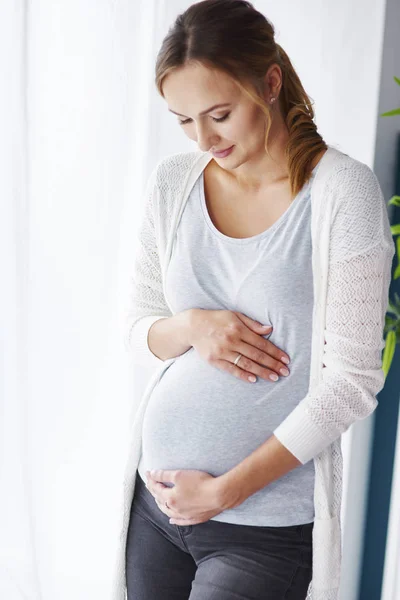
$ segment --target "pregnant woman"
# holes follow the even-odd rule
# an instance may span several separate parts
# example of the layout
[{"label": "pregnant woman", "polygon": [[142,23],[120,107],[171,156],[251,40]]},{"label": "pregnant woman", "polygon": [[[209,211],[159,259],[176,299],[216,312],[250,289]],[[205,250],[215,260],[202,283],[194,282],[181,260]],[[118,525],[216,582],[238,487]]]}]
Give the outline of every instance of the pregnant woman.
[{"label": "pregnant woman", "polygon": [[200,149],[170,156],[159,162],[147,182],[145,214],[140,228],[127,341],[136,362],[156,370],[136,412],[132,433],[132,449],[125,482],[125,512],[114,600],[150,600],[338,600],[341,553],[340,516],[342,469],[340,437],[352,423],[371,414],[377,406],[376,396],[384,382],[381,359],[384,321],[394,248],[385,203],[376,177],[368,166],[326,144],[318,132],[311,103],[285,51],[275,42],[273,25],[248,2],[240,0],[207,0],[191,5],[176,21],[164,40],[156,64],[156,87],[186,134]]}]

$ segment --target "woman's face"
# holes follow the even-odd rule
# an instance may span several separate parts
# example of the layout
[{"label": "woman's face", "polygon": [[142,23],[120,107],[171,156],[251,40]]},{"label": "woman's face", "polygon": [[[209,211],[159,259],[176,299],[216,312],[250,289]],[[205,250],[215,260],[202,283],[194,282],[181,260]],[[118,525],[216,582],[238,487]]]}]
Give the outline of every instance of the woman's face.
[{"label": "woman's face", "polygon": [[[190,139],[197,142],[200,150],[212,153],[221,151],[233,146],[233,151],[224,158],[213,157],[215,161],[223,167],[230,169],[259,155],[265,155],[265,117],[260,108],[242,93],[234,81],[221,71],[211,70],[201,65],[187,65],[165,77],[163,84],[163,92],[170,111],[179,114],[177,118],[179,125]],[[199,114],[217,104],[225,104],[203,115]]]}]

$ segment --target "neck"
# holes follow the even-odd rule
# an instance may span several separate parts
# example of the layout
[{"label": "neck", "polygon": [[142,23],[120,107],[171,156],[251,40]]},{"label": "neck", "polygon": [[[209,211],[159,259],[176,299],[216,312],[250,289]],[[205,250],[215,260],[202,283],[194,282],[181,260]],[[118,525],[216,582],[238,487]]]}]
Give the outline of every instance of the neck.
[{"label": "neck", "polygon": [[289,138],[288,130],[281,119],[279,124],[275,118],[270,130],[268,147],[269,155],[266,153],[263,142],[258,153],[235,169],[224,169],[225,173],[229,178],[233,184],[245,193],[257,193],[273,185],[281,184],[289,180],[289,174],[286,155],[285,154],[286,145]]}]

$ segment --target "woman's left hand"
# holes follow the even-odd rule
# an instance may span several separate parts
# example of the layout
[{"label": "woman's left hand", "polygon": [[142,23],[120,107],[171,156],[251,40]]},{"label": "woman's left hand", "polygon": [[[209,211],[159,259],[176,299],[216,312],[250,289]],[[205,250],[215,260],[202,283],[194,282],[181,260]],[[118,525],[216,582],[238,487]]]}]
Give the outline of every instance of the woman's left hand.
[{"label": "woman's left hand", "polygon": [[[226,508],[222,502],[220,479],[206,472],[198,470],[155,470],[151,473],[146,471],[147,481],[147,488],[153,496],[161,511],[170,518],[170,522],[179,525],[189,525],[205,522],[221,512]],[[168,487],[162,482],[172,482],[174,487]],[[169,508],[165,505],[166,501]]]}]

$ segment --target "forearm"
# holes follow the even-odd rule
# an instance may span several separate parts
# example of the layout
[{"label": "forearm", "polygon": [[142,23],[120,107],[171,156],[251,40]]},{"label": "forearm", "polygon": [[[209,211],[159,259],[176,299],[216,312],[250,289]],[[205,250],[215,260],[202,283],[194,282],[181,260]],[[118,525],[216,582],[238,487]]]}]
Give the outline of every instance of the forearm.
[{"label": "forearm", "polygon": [[268,440],[261,445],[250,455],[232,469],[221,476],[217,478],[220,492],[221,504],[224,508],[233,508],[239,505],[243,502],[250,496],[284,475],[298,466],[302,464],[297,458],[286,449],[273,434]]},{"label": "forearm", "polygon": [[171,317],[160,319],[153,323],[149,329],[147,339],[147,343],[150,350],[154,355],[162,360],[166,360],[180,355],[187,351],[191,346],[190,341],[190,334],[192,322],[191,318],[193,309],[182,311]]}]

